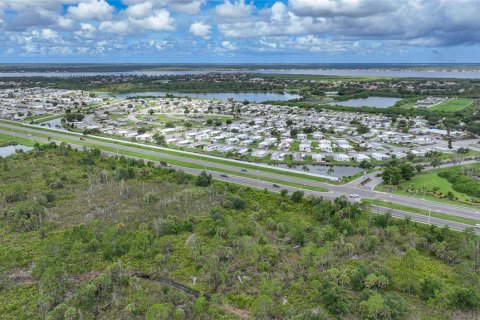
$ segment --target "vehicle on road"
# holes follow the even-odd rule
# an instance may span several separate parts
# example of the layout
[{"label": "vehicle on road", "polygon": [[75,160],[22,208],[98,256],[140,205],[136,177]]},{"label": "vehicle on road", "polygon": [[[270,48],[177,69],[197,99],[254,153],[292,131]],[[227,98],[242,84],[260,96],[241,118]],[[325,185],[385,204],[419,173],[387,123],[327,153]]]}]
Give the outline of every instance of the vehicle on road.
[{"label": "vehicle on road", "polygon": [[476,229],[480,229],[480,224],[478,223],[474,225],[475,230]]},{"label": "vehicle on road", "polygon": [[83,141],[86,139],[82,137],[81,138],[80,136],[80,140]]},{"label": "vehicle on road", "polygon": [[224,178],[228,178],[228,175],[224,174],[220,174],[220,176]]},{"label": "vehicle on road", "polygon": [[162,161],[161,163],[160,161],[160,165],[164,167],[171,167],[171,165],[167,163]]},{"label": "vehicle on road", "polygon": [[350,194],[350,198],[359,198],[359,195],[357,194]]},{"label": "vehicle on road", "polygon": [[280,188],[280,186],[276,184],[271,185],[275,188]]},{"label": "vehicle on road", "polygon": [[246,169],[242,169],[239,171],[243,172],[247,172],[247,170]]}]

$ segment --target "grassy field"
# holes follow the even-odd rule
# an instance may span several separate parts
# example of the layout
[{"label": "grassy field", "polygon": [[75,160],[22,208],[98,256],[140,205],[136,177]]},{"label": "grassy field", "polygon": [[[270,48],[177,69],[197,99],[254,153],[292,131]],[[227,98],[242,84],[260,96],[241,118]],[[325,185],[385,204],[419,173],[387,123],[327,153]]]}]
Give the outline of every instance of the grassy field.
[{"label": "grassy field", "polygon": [[362,199],[363,203],[374,205],[382,207],[394,209],[417,214],[439,218],[445,220],[463,223],[473,225],[478,222],[477,220],[465,218],[454,216],[444,213],[435,212],[433,211],[429,212],[425,210],[411,207],[392,203],[380,200],[374,199]]},{"label": "grassy field", "polygon": [[[465,201],[471,199],[471,196],[453,190],[452,185],[449,181],[438,176],[438,173],[446,169],[433,169],[417,175],[410,180],[400,184],[401,190],[391,190],[382,185],[378,186],[376,190],[410,196],[415,196],[419,198],[424,198],[428,200],[473,208],[478,209],[480,205],[466,203]],[[445,195],[450,192],[459,200],[452,200],[445,198],[440,198],[432,195],[431,193],[434,189],[437,194],[441,193]],[[418,190],[415,192],[407,192],[408,189],[412,190],[413,189]],[[479,166],[478,164],[470,166]],[[426,194],[423,193],[426,188]]]},{"label": "grassy field", "polygon": [[451,99],[436,105],[428,109],[428,110],[437,111],[444,111],[453,112],[457,111],[462,110],[472,104],[475,101],[472,99]]}]

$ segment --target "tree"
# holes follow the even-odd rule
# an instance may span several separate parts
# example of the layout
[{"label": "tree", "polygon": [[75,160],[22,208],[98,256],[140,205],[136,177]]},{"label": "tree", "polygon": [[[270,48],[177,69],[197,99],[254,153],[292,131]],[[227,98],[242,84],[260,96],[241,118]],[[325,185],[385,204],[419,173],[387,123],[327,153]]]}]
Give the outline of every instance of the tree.
[{"label": "tree", "polygon": [[206,171],[202,171],[197,177],[196,181],[196,185],[200,187],[207,187],[211,185],[212,181],[212,175],[207,173]]},{"label": "tree", "polygon": [[160,145],[164,145],[166,144],[166,140],[164,135],[157,133],[155,133],[153,137],[153,141],[154,140],[156,144]]},{"label": "tree", "polygon": [[270,312],[273,305],[273,301],[272,300],[269,296],[265,295],[260,295],[255,301],[253,307],[253,312],[255,316],[256,319],[269,319]]},{"label": "tree", "polygon": [[234,122],[230,119],[227,119],[226,122],[227,125],[229,125],[233,123]]},{"label": "tree", "polygon": [[399,184],[402,178],[402,176],[400,168],[396,167],[387,167],[383,169],[382,179],[384,183],[384,184],[395,185]]},{"label": "tree", "polygon": [[350,305],[351,303],[347,296],[345,289],[334,282],[330,280],[324,280],[322,286],[321,299],[326,309],[336,316],[340,316],[346,313],[350,310]]},{"label": "tree", "polygon": [[295,138],[297,137],[298,131],[297,129],[291,129],[290,132],[290,137]]},{"label": "tree", "polygon": [[366,170],[371,169],[373,165],[368,161],[367,160],[363,160],[359,165],[359,167]]},{"label": "tree", "polygon": [[199,315],[207,311],[208,309],[208,302],[204,296],[202,295],[195,300],[194,305],[194,312],[198,315]]},{"label": "tree", "polygon": [[145,320],[170,320],[173,307],[171,303],[156,303],[151,306],[148,310],[145,316]]},{"label": "tree", "polygon": [[415,173],[415,171],[412,165],[408,163],[404,163],[400,165],[400,170],[402,178],[402,179],[407,181],[414,177]]},{"label": "tree", "polygon": [[303,199],[304,193],[303,191],[297,190],[292,193],[291,198],[292,201],[298,203],[296,202],[300,202]]},{"label": "tree", "polygon": [[359,305],[361,314],[363,315],[365,319],[371,319],[375,320],[386,319],[390,319],[390,313],[388,308],[382,295],[377,293],[375,293],[369,297],[366,301],[362,301]]},{"label": "tree", "polygon": [[370,132],[370,131],[369,127],[363,124],[358,124],[357,126],[357,130],[358,134],[365,134],[369,132]]}]

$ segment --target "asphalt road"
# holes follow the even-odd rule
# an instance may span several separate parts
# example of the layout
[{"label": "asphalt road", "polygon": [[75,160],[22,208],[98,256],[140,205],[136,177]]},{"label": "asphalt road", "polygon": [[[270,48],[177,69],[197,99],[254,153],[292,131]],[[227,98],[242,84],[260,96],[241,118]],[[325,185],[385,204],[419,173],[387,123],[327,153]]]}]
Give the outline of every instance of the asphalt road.
[{"label": "asphalt road", "polygon": [[[348,197],[352,194],[358,194],[359,198],[377,199],[393,203],[421,209],[428,211],[445,213],[461,217],[480,220],[480,211],[468,208],[425,200],[420,198],[402,196],[374,191],[371,186],[360,186],[359,182],[367,178],[363,177],[344,185],[334,185],[293,177],[283,174],[279,174],[254,170],[248,170],[248,174],[258,177],[260,179],[249,178],[230,174],[226,177],[221,173],[209,171],[215,178],[253,187],[264,188],[274,191],[279,191],[284,188],[291,192],[299,189],[279,184],[280,188],[276,187],[270,182],[261,181],[261,178],[269,178],[304,185],[320,187],[330,190],[326,192],[303,190],[306,194],[332,199],[344,195]],[[0,133],[43,142],[48,140],[34,135],[38,134],[47,135],[59,142],[65,139],[78,142],[77,147],[81,148],[81,142],[87,142],[102,149],[104,147],[134,152],[140,155],[146,155],[185,162],[209,167],[213,167],[240,173],[240,168],[234,166],[163,153],[161,150],[148,150],[133,146],[118,145],[112,141],[101,141],[84,137],[85,141],[80,141],[81,135],[73,136],[57,131],[48,132],[32,127],[20,127],[16,124],[8,124],[0,123]],[[439,225],[447,225],[455,229],[464,229],[467,225],[440,219],[440,222],[431,217],[430,222]],[[403,217],[407,215],[415,221],[426,223],[425,216],[408,213],[394,209],[395,216]],[[183,167],[175,167],[189,173],[197,174],[203,170]],[[19,129],[31,134],[14,133],[3,128]],[[376,211],[382,211],[379,206]]]}]

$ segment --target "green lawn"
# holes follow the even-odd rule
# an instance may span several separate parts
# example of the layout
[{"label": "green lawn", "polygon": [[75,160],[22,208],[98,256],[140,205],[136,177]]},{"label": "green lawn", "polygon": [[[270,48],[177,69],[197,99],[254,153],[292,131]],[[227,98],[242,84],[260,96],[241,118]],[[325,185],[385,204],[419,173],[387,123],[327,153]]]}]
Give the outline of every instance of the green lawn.
[{"label": "green lawn", "polygon": [[436,111],[446,111],[453,112],[464,109],[465,108],[472,104],[475,101],[472,99],[451,99],[453,100],[448,100],[446,101],[429,108],[429,110]]},{"label": "green lawn", "polygon": [[[383,185],[378,186],[376,190],[398,194],[402,195],[415,196],[420,198],[424,198],[428,200],[462,206],[478,209],[478,205],[467,203],[464,201],[471,199],[471,196],[453,190],[452,185],[449,181],[438,176],[439,171],[452,169],[448,168],[446,169],[437,169],[431,170],[418,174],[409,181],[404,182],[400,184],[401,190],[391,190]],[[445,195],[451,191],[458,200],[452,200],[445,198],[440,198],[428,193],[436,187],[436,193],[440,192]],[[416,192],[407,192],[406,189],[416,189]],[[428,192],[424,195],[424,189],[425,187]],[[475,164],[469,166],[480,166]]]}]

